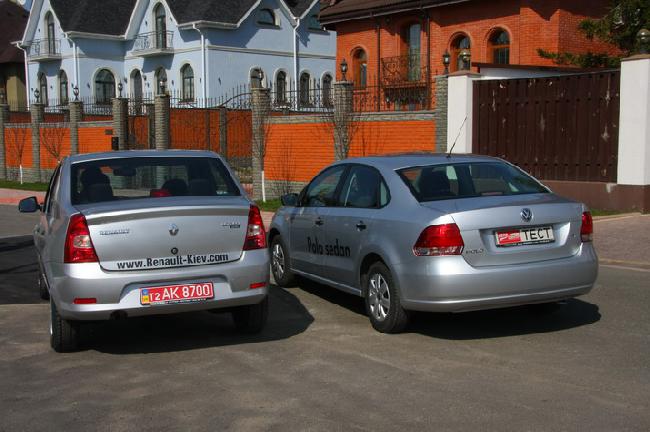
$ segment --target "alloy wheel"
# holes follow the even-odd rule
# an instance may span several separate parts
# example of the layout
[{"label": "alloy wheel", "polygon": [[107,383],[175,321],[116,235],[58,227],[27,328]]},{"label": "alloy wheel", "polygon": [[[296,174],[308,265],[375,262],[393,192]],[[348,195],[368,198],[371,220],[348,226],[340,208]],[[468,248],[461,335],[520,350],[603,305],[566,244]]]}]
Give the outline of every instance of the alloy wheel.
[{"label": "alloy wheel", "polygon": [[281,245],[277,243],[273,246],[272,255],[272,266],[274,275],[277,279],[281,279],[285,272],[285,261],[284,252]]},{"label": "alloy wheel", "polygon": [[374,273],[369,280],[369,302],[370,312],[377,321],[384,321],[388,315],[390,310],[390,293],[388,284],[384,277],[379,273]]}]

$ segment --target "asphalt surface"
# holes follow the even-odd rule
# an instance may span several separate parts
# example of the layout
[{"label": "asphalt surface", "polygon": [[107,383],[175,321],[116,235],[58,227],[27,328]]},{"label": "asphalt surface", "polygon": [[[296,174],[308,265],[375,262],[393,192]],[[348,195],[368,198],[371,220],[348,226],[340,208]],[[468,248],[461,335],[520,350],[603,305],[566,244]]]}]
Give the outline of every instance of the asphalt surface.
[{"label": "asphalt surface", "polygon": [[[550,430],[643,431],[650,430],[650,295],[647,270],[602,266],[596,288],[589,295],[571,301],[554,315],[537,315],[528,307],[461,314],[418,314],[406,334],[380,335],[369,324],[360,299],[317,284],[302,281],[291,289],[271,288],[270,321],[264,332],[256,338],[235,333],[229,316],[204,313],[144,318],[86,326],[83,351],[72,354],[54,354],[48,343],[48,304],[39,300],[35,283],[36,262],[30,237],[0,238],[0,431],[29,430],[283,430],[481,430],[546,431]],[[31,231],[34,221],[14,221],[14,229]],[[10,209],[0,207],[0,223],[6,224]]]}]

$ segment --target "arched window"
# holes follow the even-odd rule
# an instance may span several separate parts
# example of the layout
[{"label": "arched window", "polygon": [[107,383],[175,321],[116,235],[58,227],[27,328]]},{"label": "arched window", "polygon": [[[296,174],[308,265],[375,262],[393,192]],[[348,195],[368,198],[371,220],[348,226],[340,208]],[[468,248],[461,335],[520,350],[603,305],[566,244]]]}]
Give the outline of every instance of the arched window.
[{"label": "arched window", "polygon": [[275,14],[272,9],[264,8],[265,9],[260,9],[257,15],[257,23],[264,25],[277,26],[276,21]]},{"label": "arched window", "polygon": [[131,85],[132,97],[136,100],[141,100],[143,95],[143,83],[142,76],[140,71],[136,69],[131,74]]},{"label": "arched window", "polygon": [[276,76],[275,85],[275,95],[276,103],[281,104],[287,103],[286,102],[287,76],[287,74],[283,71],[279,71]]},{"label": "arched window", "polygon": [[115,97],[115,79],[113,75],[109,70],[105,69],[101,69],[97,74],[95,80],[95,93],[96,103],[101,104],[107,104],[111,102],[111,98]]},{"label": "arched window", "polygon": [[159,3],[154,10],[155,23],[156,43],[156,48],[161,49],[167,48],[167,40],[166,17],[166,13],[165,9],[163,5]]},{"label": "arched window", "polygon": [[261,88],[263,87],[262,83],[263,83],[264,74],[261,68],[255,68],[251,70],[250,75],[250,84],[251,88]]},{"label": "arched window", "polygon": [[505,30],[499,29],[494,31],[490,37],[488,42],[490,54],[493,63],[498,64],[509,64],[509,59],[510,41],[509,34]]},{"label": "arched window", "polygon": [[69,102],[68,85],[68,80],[66,72],[64,70],[60,70],[58,80],[59,78],[59,94],[60,104],[66,104]]},{"label": "arched window", "polygon": [[418,23],[411,23],[402,30],[404,45],[407,57],[407,65],[406,76],[409,81],[419,81],[421,78],[421,25]]},{"label": "arched window", "polygon": [[301,105],[304,106],[309,105],[310,101],[310,76],[308,72],[303,72],[300,76],[299,99]]},{"label": "arched window", "polygon": [[459,70],[469,69],[469,65],[465,63],[465,62],[460,54],[464,50],[471,50],[471,45],[470,40],[468,36],[464,34],[460,34],[453,39],[451,46],[451,72]]},{"label": "arched window", "polygon": [[45,16],[45,21],[47,32],[47,40],[48,54],[56,54],[56,44],[55,33],[54,20],[52,15],[49,11]]},{"label": "arched window", "polygon": [[182,99],[185,101],[194,101],[194,74],[191,65],[187,64],[181,68],[182,88]]},{"label": "arched window", "polygon": [[48,93],[47,79],[44,73],[40,72],[38,75],[39,94],[38,101],[39,102],[44,105],[47,106],[49,102]]},{"label": "arched window", "polygon": [[159,67],[156,71],[155,75],[156,83],[156,93],[159,95],[164,94],[167,81],[167,75],[165,69],[161,67]]},{"label": "arched window", "polygon": [[332,93],[332,87],[333,79],[331,74],[325,74],[322,79],[322,102],[324,106],[329,107],[333,106]]},{"label": "arched window", "polygon": [[367,57],[366,53],[363,49],[359,49],[353,53],[353,63],[352,67],[353,75],[353,80],[356,87],[361,88],[365,88],[367,85]]}]

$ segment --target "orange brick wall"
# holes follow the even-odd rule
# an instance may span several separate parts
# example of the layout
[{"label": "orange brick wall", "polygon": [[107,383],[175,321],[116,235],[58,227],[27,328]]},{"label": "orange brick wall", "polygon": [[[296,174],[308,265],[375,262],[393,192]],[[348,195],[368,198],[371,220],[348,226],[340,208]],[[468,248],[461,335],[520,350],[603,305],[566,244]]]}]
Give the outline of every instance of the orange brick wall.
[{"label": "orange brick wall", "polygon": [[[68,128],[53,127],[41,127],[40,132],[41,151],[40,152],[40,163],[42,169],[52,169],[56,167],[60,159],[70,154],[70,134]],[[55,155],[58,155],[59,160],[55,159]]]},{"label": "orange brick wall", "polygon": [[89,153],[111,151],[111,135],[106,135],[106,130],[111,128],[106,126],[102,126],[98,127],[87,127],[79,128],[79,153]]},{"label": "orange brick wall", "polygon": [[10,167],[16,167],[20,166],[20,162],[15,145],[15,141],[19,140],[24,142],[22,158],[22,165],[24,168],[28,168],[32,166],[32,141],[31,128],[23,128],[16,130],[12,128],[5,128],[5,143],[6,165]]},{"label": "orange brick wall", "polygon": [[[268,136],[265,163],[265,177],[270,180],[286,180],[296,182],[307,182],[325,167],[334,161],[334,143],[331,123],[299,123],[297,124],[271,124]],[[349,157],[356,157],[391,153],[435,150],[435,125],[433,121],[420,120],[410,121],[381,121],[361,122],[352,128],[352,142],[350,148]]]},{"label": "orange brick wall", "polygon": [[[488,2],[470,2],[429,9],[430,27],[431,74],[443,74],[442,55],[450,46],[455,35],[462,32],[470,36],[471,44],[472,62],[492,63],[487,42],[494,28],[503,28],[510,33],[510,63],[526,65],[553,65],[552,61],[539,57],[536,49],[541,48],[550,51],[567,51],[584,52],[588,50],[614,52],[613,48],[598,41],[589,41],[577,29],[578,22],[586,17],[599,17],[605,13],[609,0],[592,0],[588,2],[580,0],[496,0]],[[400,32],[404,26],[420,19],[417,13],[402,13],[379,18],[381,47],[378,56],[376,22],[370,19],[349,21],[337,24],[337,65],[345,58],[352,69],[352,54],[358,47],[366,50],[368,61],[368,77],[376,77],[378,67],[376,59],[405,55]],[[426,60],[426,32],[423,24],[421,47],[421,57]],[[348,79],[352,79],[352,74],[348,72]],[[341,71],[337,71],[339,80]]]}]

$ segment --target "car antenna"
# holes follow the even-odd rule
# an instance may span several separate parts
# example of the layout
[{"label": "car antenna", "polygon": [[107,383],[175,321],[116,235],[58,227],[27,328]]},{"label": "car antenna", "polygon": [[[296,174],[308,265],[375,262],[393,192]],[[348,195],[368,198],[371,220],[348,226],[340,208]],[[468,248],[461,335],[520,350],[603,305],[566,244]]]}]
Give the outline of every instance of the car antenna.
[{"label": "car antenna", "polygon": [[452,145],[447,155],[445,157],[449,159],[451,157],[451,153],[456,144],[462,130],[462,129],[466,122],[467,118],[467,116],[466,115],[459,129],[457,136]]}]

